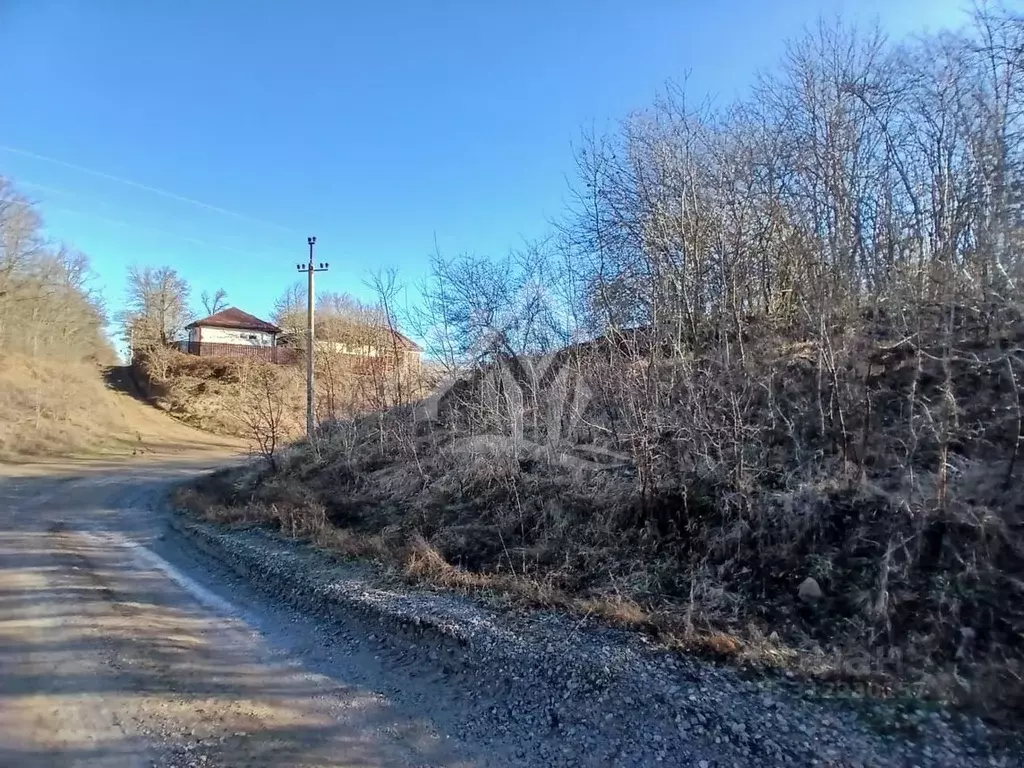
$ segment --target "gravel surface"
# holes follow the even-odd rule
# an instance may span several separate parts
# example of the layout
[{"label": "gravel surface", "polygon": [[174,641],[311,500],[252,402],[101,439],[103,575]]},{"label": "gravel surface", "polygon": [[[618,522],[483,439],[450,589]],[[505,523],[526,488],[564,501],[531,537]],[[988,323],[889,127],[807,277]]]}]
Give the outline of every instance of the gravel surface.
[{"label": "gravel surface", "polygon": [[495,750],[481,755],[448,727],[444,709],[426,705],[446,698],[437,683],[413,680],[402,669],[382,666],[361,637],[347,641],[285,603],[262,595],[246,581],[166,528],[166,490],[168,479],[191,473],[190,467],[165,461],[125,466],[38,466],[25,471],[0,465],[0,765],[4,768],[143,768],[279,768],[325,768],[329,766],[466,766],[507,764]]},{"label": "gravel surface", "polygon": [[[800,765],[885,766],[1021,766],[1021,752],[1002,737],[997,741],[981,721],[932,708],[897,707],[891,702],[825,696],[806,684],[780,679],[743,679],[736,670],[663,651],[643,635],[601,627],[594,622],[550,612],[518,612],[475,598],[404,586],[394,587],[369,565],[342,562],[326,554],[257,529],[223,529],[182,516],[174,517],[173,528],[266,594],[333,628],[339,641],[371,647],[375,659],[403,671],[410,680],[444,685],[444,720],[457,730],[461,742],[494,747],[493,764],[540,766],[767,766]],[[429,697],[429,684],[417,695]]]}]

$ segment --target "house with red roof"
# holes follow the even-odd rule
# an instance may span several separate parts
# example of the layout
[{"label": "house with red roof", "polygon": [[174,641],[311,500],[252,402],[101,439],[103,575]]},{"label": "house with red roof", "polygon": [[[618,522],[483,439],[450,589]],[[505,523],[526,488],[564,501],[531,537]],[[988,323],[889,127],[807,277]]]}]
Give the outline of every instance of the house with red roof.
[{"label": "house with red roof", "polygon": [[289,362],[296,357],[295,350],[278,349],[278,338],[282,331],[279,327],[234,307],[230,307],[187,325],[188,339],[181,344],[183,351],[199,356],[248,357],[274,362]]},{"label": "house with red roof", "polygon": [[[187,325],[188,338],[177,346],[183,351],[197,356],[244,357],[285,364],[297,361],[303,353],[304,341],[301,334],[287,333],[277,326],[234,307],[230,307]],[[418,344],[397,330],[379,327],[354,321],[332,318],[322,325],[316,345],[318,352],[340,354],[354,372],[399,364],[405,368],[418,368],[423,350]]]}]

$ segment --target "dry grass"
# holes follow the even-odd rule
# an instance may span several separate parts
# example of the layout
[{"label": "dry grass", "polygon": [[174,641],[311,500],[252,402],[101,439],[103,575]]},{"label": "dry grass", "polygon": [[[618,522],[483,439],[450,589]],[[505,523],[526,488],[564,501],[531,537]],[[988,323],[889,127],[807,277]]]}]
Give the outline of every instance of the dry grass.
[{"label": "dry grass", "polygon": [[[257,501],[226,503],[225,489],[182,487],[174,493],[177,505],[208,521],[221,524],[265,526],[343,558],[372,561],[382,568],[382,577],[507,601],[528,608],[556,609],[612,626],[648,633],[669,649],[758,670],[785,670],[808,678],[858,687],[875,695],[912,694],[971,705],[996,716],[1006,711],[991,709],[991,702],[973,699],[962,678],[938,670],[901,679],[880,669],[877,658],[866,650],[800,645],[757,622],[725,631],[709,625],[709,616],[656,600],[640,600],[613,591],[584,597],[573,590],[564,574],[532,572],[528,574],[476,571],[455,565],[418,533],[406,534],[399,526],[372,535],[331,525],[321,504],[309,500],[276,504]],[[1005,662],[990,665],[974,678],[979,689],[987,692],[1006,683],[1008,666]]]},{"label": "dry grass", "polygon": [[656,614],[625,596],[578,597],[555,585],[553,581],[505,574],[474,572],[455,566],[421,536],[403,537],[399,531],[372,535],[334,527],[327,520],[323,506],[313,502],[294,504],[224,504],[224,488],[214,490],[206,482],[195,486],[181,486],[173,492],[176,505],[206,521],[224,525],[258,525],[267,527],[293,539],[303,540],[322,550],[346,559],[369,560],[382,567],[382,576],[468,594],[479,594],[506,599],[524,607],[565,610],[585,619],[593,618],[612,626],[646,632],[657,637],[669,647],[718,659],[733,658],[753,666],[793,666],[798,654],[766,641],[756,646],[722,632],[700,632],[682,629],[674,618]]},{"label": "dry grass", "polygon": [[[571,594],[548,580],[470,571],[452,565],[439,551],[420,536],[414,535],[407,540],[395,535],[369,535],[333,527],[327,521],[322,507],[314,503],[299,508],[257,503],[226,506],[218,501],[220,495],[191,487],[179,487],[173,495],[178,506],[209,522],[227,525],[265,525],[291,538],[303,540],[329,553],[347,559],[370,560],[382,568],[382,577],[470,594],[477,594],[510,601],[523,607],[562,610],[578,616],[581,620],[594,619],[611,626],[645,632],[656,637],[668,647],[718,660],[731,660],[752,667],[801,668],[799,654],[768,638],[742,638],[719,631],[697,631],[681,627],[676,617],[655,613],[626,596],[579,597]],[[804,671],[814,671],[804,665]]]},{"label": "dry grass", "polygon": [[[161,349],[152,352],[136,364],[136,374],[154,403],[175,418],[189,425],[212,433],[254,440],[252,414],[248,412],[259,397],[254,391],[254,381],[262,375],[273,382],[272,390],[275,407],[280,410],[283,439],[296,439],[305,432],[305,368],[301,365],[277,365],[239,358],[188,355],[172,349]],[[358,374],[348,355],[340,361],[325,355],[317,362],[317,412],[326,421],[371,409],[381,398],[379,383],[373,375]],[[413,382],[404,382],[403,386],[408,390]]]},{"label": "dry grass", "polygon": [[[1012,463],[1014,393],[998,365],[985,362],[985,339],[971,327],[957,343],[974,349],[952,364],[945,384],[928,347],[918,356],[893,346],[883,334],[851,334],[833,341],[838,370],[820,399],[814,344],[748,343],[746,369],[741,373],[713,356],[701,361],[658,360],[653,386],[664,387],[648,433],[636,430],[617,441],[595,439],[593,425],[629,424],[629,413],[644,407],[630,378],[606,369],[585,370],[596,393],[574,438],[578,455],[616,455],[614,462],[565,463],[562,452],[539,450],[543,433],[503,431],[503,423],[531,424],[533,413],[506,414],[507,401],[494,401],[486,372],[453,391],[436,419],[415,421],[407,408],[331,427],[314,450],[301,443],[282,454],[276,473],[252,469],[204,488],[200,510],[214,502],[287,531],[307,529],[289,516],[311,514],[319,544],[335,551],[378,559],[400,577],[464,591],[486,591],[533,605],[558,607],[655,634],[667,645],[755,666],[784,667],[840,682],[854,680],[1009,713],[1023,701],[1024,551],[1018,486],[1024,462]],[[944,450],[936,437],[944,386],[957,402],[957,431]],[[801,598],[798,588],[806,578],[815,578],[823,595],[814,601]],[[822,417],[818,404],[831,401],[833,412]],[[915,418],[905,417],[912,394]]]},{"label": "dry grass", "polygon": [[105,385],[99,367],[86,363],[45,361],[14,355],[1,355],[0,360],[0,459],[80,453],[102,452],[124,436],[121,415],[114,400]]},{"label": "dry grass", "polygon": [[[249,439],[249,428],[240,414],[246,399],[244,380],[247,366],[269,365],[232,358],[198,357],[171,350],[161,350],[158,354],[136,366],[138,376],[143,382],[148,394],[157,406],[185,424],[216,434]],[[291,373],[294,381],[280,392],[283,401],[291,405],[292,416],[291,423],[302,422],[298,415],[303,404],[298,373],[287,367],[282,367],[282,373]],[[300,433],[293,430],[292,438]]]},{"label": "dry grass", "polygon": [[0,460],[13,461],[53,457],[145,456],[158,452],[179,454],[185,451],[237,451],[243,449],[243,444],[188,428],[137,399],[123,367],[101,367],[91,363],[32,359],[24,356],[0,355]]}]

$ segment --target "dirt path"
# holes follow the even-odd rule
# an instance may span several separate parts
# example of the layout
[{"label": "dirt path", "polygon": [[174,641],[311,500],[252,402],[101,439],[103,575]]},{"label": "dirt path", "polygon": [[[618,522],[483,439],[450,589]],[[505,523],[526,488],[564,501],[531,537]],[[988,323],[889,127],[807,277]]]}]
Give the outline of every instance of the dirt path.
[{"label": "dirt path", "polygon": [[123,445],[139,449],[137,455],[153,455],[159,457],[179,454],[192,455],[210,452],[216,453],[245,451],[246,442],[233,438],[214,435],[185,425],[145,402],[126,366],[117,366],[106,370],[105,379],[111,396],[120,414],[125,435]]},{"label": "dirt path", "polygon": [[[0,466],[0,768],[185,766],[616,766],[655,765],[1018,766],[1020,751],[991,751],[985,729],[963,732],[932,711],[915,721],[913,739],[892,725],[892,709],[877,709],[870,722],[886,722],[884,732],[862,723],[858,709],[805,697],[788,686],[747,680],[723,668],[650,650],[641,638],[599,628],[587,629],[574,617],[501,613],[452,595],[410,591],[366,580],[352,568],[315,551],[275,539],[258,549],[242,571],[204,554],[178,533],[163,500],[170,483],[237,458],[234,447],[173,422],[126,395],[125,408],[148,437],[149,452],[84,460]],[[418,620],[428,616],[460,629],[460,648],[424,633],[404,636],[385,620],[384,607],[394,612],[400,602]],[[248,536],[271,541],[261,533],[232,533],[236,550]],[[287,562],[289,578],[273,580]]]},{"label": "dirt path", "polygon": [[351,667],[374,663],[356,649],[346,665],[311,659],[294,648],[324,648],[302,623],[285,619],[213,577],[169,535],[154,504],[167,481],[204,466],[204,460],[147,462],[127,472],[95,465],[84,476],[68,477],[69,468],[41,467],[0,480],[0,766],[212,766],[465,765],[429,721],[394,711],[379,686],[354,685],[349,679],[365,679],[366,670]]},{"label": "dirt path", "polygon": [[[0,465],[0,766],[227,766],[466,765],[432,723],[410,711],[396,711],[383,691],[394,684],[363,648],[335,648],[302,618],[280,614],[196,556],[168,530],[162,500],[168,482],[238,458],[242,444],[190,429],[138,400],[122,382],[113,393],[136,445],[121,455]],[[338,662],[325,647],[344,657]]]}]

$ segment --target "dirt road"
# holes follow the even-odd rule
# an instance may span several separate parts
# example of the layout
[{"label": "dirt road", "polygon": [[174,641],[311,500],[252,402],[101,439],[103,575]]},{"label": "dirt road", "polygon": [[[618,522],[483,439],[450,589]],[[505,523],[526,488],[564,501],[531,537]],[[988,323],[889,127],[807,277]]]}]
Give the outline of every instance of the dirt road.
[{"label": "dirt road", "polygon": [[[255,533],[225,536],[243,549],[261,538],[245,580],[180,537],[163,500],[169,483],[237,458],[238,447],[192,431],[126,396],[126,419],[139,426],[145,450],[88,460],[0,466],[0,768],[150,766],[544,766],[731,765],[1018,766],[1020,750],[993,752],[984,728],[967,731],[935,711],[881,732],[874,724],[896,722],[888,708],[863,721],[857,708],[809,697],[781,682],[748,680],[724,668],[661,653],[634,635],[583,625],[576,617],[502,612],[448,594],[400,593],[358,577],[356,567]],[[450,642],[396,637],[381,618],[400,609],[463,629],[461,656],[452,658]],[[323,612],[287,607],[328,592],[344,610]],[[282,562],[294,563],[290,576],[268,589],[273,579]],[[377,606],[374,618],[359,620],[357,604]],[[476,672],[460,673],[460,659],[471,658]]]},{"label": "dirt road", "polygon": [[334,644],[307,620],[268,604],[194,553],[167,528],[160,500],[168,482],[225,460],[226,455],[212,450],[92,463],[0,468],[0,766],[237,766],[460,765],[478,762],[461,759],[453,741],[410,707],[396,706],[384,692],[398,685],[367,650]]}]

